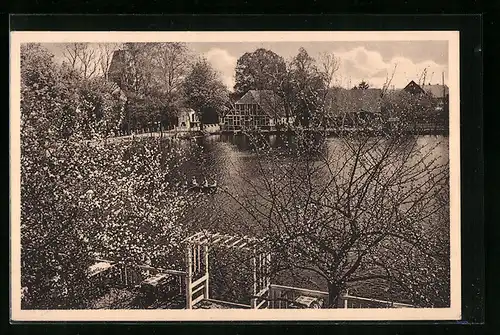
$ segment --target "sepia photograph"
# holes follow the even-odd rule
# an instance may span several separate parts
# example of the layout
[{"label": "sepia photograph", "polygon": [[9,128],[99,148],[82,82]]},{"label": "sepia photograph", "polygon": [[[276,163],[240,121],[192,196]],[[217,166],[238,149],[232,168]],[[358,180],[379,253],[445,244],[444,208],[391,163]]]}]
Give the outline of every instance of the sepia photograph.
[{"label": "sepia photograph", "polygon": [[11,318],[18,321],[231,320],[460,320],[460,161],[458,32],[385,32],[11,32]]}]

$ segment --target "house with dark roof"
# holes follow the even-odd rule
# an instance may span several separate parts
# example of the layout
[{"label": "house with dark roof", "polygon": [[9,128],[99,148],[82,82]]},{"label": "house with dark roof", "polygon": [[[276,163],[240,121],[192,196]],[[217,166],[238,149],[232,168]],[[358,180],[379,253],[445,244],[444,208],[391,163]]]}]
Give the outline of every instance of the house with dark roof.
[{"label": "house with dark roof", "polygon": [[273,92],[269,90],[250,90],[245,94],[235,103],[235,107],[224,116],[221,121],[222,130],[231,131],[246,129],[259,129],[270,130],[281,124],[293,122],[290,117],[287,121],[283,100]]},{"label": "house with dark roof", "polygon": [[425,94],[425,92],[420,85],[415,82],[416,81],[411,80],[402,90],[413,95],[416,95]]},{"label": "house with dark roof", "polygon": [[359,89],[354,89],[334,88],[329,93],[331,97],[327,100],[329,105],[327,108],[331,116],[331,120],[337,125],[347,125],[354,126],[362,124],[368,124],[375,125],[381,117],[382,101],[382,90],[377,88]]},{"label": "house with dark roof", "polygon": [[423,90],[429,95],[432,100],[435,107],[435,110],[439,112],[444,111],[442,112],[447,112],[447,108],[449,99],[449,89],[447,85],[434,84],[422,85]]},{"label": "house with dark roof", "polygon": [[415,96],[419,96],[429,100],[434,107],[435,111],[446,111],[448,103],[449,95],[449,90],[447,85],[435,84],[430,84],[420,86],[412,80],[403,90],[403,91]]},{"label": "house with dark roof", "polygon": [[447,85],[435,84],[427,84],[429,85],[424,85],[423,84],[422,89],[434,99],[446,99],[449,95],[449,90]]}]

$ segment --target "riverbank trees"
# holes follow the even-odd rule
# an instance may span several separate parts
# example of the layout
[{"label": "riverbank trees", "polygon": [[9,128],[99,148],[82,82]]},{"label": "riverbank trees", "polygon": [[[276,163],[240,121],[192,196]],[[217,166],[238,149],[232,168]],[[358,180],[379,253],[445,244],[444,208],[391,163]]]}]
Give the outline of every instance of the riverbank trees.
[{"label": "riverbank trees", "polygon": [[219,114],[223,114],[230,104],[229,97],[229,92],[220,79],[218,74],[210,65],[205,58],[201,58],[195,63],[191,67],[183,83],[183,87],[185,96],[185,104],[194,110],[197,114],[200,121],[200,130],[203,130],[203,125],[210,117],[210,112],[214,110]]}]

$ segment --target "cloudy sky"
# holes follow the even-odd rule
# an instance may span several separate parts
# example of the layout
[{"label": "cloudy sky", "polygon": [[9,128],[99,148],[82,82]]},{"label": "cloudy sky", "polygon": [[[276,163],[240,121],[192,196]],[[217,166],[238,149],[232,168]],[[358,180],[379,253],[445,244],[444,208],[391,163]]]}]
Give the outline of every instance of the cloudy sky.
[{"label": "cloudy sky", "polygon": [[[427,68],[427,73],[426,81],[434,84],[442,82],[442,73],[444,73],[444,80],[447,84],[448,72],[448,41],[376,41],[350,42],[338,41],[336,42],[272,42],[254,43],[244,42],[238,43],[232,42],[216,43],[212,42],[202,43],[188,43],[189,47],[197,54],[204,56],[220,74],[223,81],[231,90],[234,85],[234,75],[237,59],[246,52],[251,52],[261,47],[271,50],[288,60],[297,54],[300,47],[304,47],[312,57],[317,59],[323,53],[334,53],[340,61],[340,66],[335,79],[336,84],[345,87],[351,87],[363,80],[368,82],[372,87],[381,87],[385,81],[387,76],[391,74],[397,63],[397,67],[392,83],[395,88],[402,88],[411,80],[418,81],[424,69]],[[62,44],[47,44],[46,46],[55,54],[56,58],[60,58],[62,54]]]}]

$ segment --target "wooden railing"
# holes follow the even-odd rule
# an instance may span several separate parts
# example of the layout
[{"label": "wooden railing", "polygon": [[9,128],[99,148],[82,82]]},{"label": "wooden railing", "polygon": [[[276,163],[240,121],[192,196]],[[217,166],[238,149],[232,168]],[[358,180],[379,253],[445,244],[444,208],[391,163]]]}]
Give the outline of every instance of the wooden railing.
[{"label": "wooden railing", "polygon": [[353,296],[346,294],[341,297],[341,299],[343,302],[343,307],[346,308],[414,308],[415,306],[408,304],[394,302],[375,299]]},{"label": "wooden railing", "polygon": [[[320,306],[323,308],[328,300],[328,292],[307,289],[273,284],[268,284],[252,297],[250,305],[241,305],[241,307],[256,309],[277,309],[300,308],[307,308],[307,306],[302,306],[295,301],[301,296],[316,298]],[[90,279],[95,282],[107,283],[130,288],[139,286],[145,279],[158,274],[169,274],[177,277],[179,282],[179,294],[181,294],[186,286],[186,272],[176,270],[157,268],[146,265],[133,265],[103,260],[96,261],[108,262],[114,265]],[[408,304],[369,298],[354,296],[347,293],[340,295],[339,302],[337,308],[414,308],[415,306]],[[205,299],[210,300],[208,296],[208,274],[206,273],[188,284],[192,299],[191,306]],[[227,304],[232,304],[229,302],[223,302]]]},{"label": "wooden railing", "polygon": [[270,301],[270,308],[275,309],[284,309],[293,308],[293,305],[298,297],[303,296],[313,297],[319,300],[327,301],[328,297],[328,293],[320,291],[306,289],[272,284],[270,287],[269,299]]},{"label": "wooden railing", "polygon": [[[296,299],[301,296],[317,298],[324,306],[328,299],[328,293],[326,292],[293,287],[278,285],[270,285],[269,298],[269,308],[277,309],[286,308],[297,308]],[[341,295],[337,308],[414,308],[415,306],[408,304],[394,302],[376,299],[354,296],[347,293]]]},{"label": "wooden railing", "polygon": [[179,293],[181,293],[184,286],[184,283],[186,272],[177,270],[157,268],[148,265],[132,264],[127,264],[120,262],[115,262],[107,260],[98,259],[97,262],[107,262],[113,265],[111,267],[95,276],[91,279],[95,282],[105,282],[109,284],[113,284],[119,286],[131,288],[136,287],[149,277],[159,274],[169,274],[177,277],[179,282]]},{"label": "wooden railing", "polygon": [[256,309],[263,309],[270,308],[271,301],[270,298],[270,291],[271,293],[270,286],[272,285],[269,285],[256,294],[251,300],[251,308]]}]

